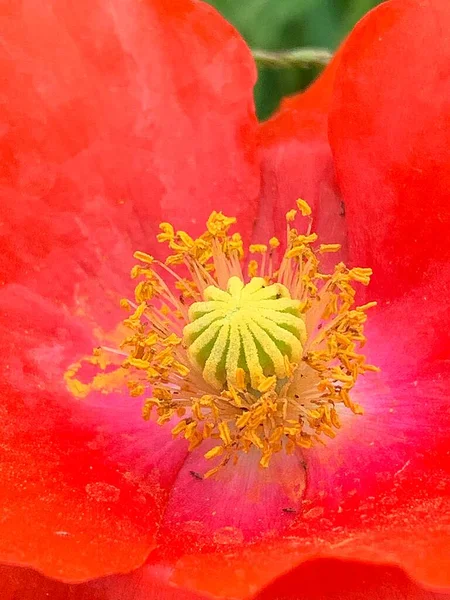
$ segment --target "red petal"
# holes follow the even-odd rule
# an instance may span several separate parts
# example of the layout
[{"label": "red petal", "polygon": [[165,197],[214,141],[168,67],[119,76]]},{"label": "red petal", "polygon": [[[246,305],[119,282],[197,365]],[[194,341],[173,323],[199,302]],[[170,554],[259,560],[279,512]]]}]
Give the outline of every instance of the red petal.
[{"label": "red petal", "polygon": [[334,174],[334,168],[327,134],[329,105],[331,100],[335,75],[340,59],[340,53],[338,53],[313,86],[303,93],[284,100],[279,111],[269,120],[261,125],[259,138],[262,156],[262,180],[261,201],[254,236],[255,240],[262,241],[275,234],[283,241],[285,237],[285,213],[295,207],[296,198],[304,198],[313,207],[314,229],[320,236],[322,242],[342,243],[345,251],[346,235],[343,207]]},{"label": "red petal", "polygon": [[[447,75],[450,49],[441,39],[450,24],[450,4],[444,0],[421,2],[399,0],[382,4],[358,25],[345,46],[336,78],[335,95],[330,122],[330,138],[336,161],[338,178],[347,207],[350,258],[352,262],[372,267],[375,274],[368,293],[382,305],[372,323],[379,331],[369,336],[368,352],[381,367],[385,389],[380,396],[391,397],[392,420],[385,433],[398,432],[397,423],[402,424],[404,445],[411,445],[405,470],[413,468],[402,501],[405,513],[415,514],[418,497],[431,522],[417,532],[417,545],[428,544],[428,549],[422,558],[414,559],[412,550],[402,552],[400,562],[414,574],[430,584],[450,584],[443,575],[448,568],[441,563],[442,548],[450,545],[450,525],[445,517],[450,494],[449,412],[450,304],[450,253],[447,239],[450,222],[448,191],[450,180],[450,82]],[[369,395],[371,404],[379,401],[379,394]],[[389,536],[389,545],[398,545],[393,534]],[[411,487],[416,479],[417,492]]]},{"label": "red petal", "polygon": [[[0,395],[2,399],[2,437],[0,503],[4,508],[1,522],[0,557],[5,562],[34,566],[48,575],[65,580],[76,581],[117,572],[126,572],[140,565],[154,546],[157,524],[176,474],[186,455],[185,445],[170,442],[170,433],[154,425],[153,429],[140,418],[140,407],[125,394],[105,396],[91,394],[90,399],[76,401],[64,387],[63,373],[73,357],[92,348],[94,341],[79,322],[18,286],[11,285],[0,292],[1,312],[0,333],[2,344]],[[15,331],[10,330],[10,322],[15,322]]]},{"label": "red petal", "polygon": [[140,408],[125,395],[100,396],[78,403],[67,392],[62,379],[65,369],[108,335],[121,316],[115,310],[119,297],[129,293],[128,270],[133,249],[150,249],[160,220],[172,219],[176,225],[198,230],[213,207],[242,216],[248,232],[252,221],[250,208],[259,188],[259,170],[253,153],[256,122],[251,94],[256,72],[249,52],[239,35],[208,5],[188,0],[116,1],[47,2],[44,7],[28,0],[3,14],[0,58],[3,92],[0,102],[4,119],[0,169],[1,221],[0,281],[10,283],[1,293],[3,450],[2,505],[9,507],[1,522],[0,553],[2,560],[33,566],[54,577],[73,581],[132,569],[142,563],[154,543],[154,533],[170,487],[185,456],[185,444],[171,444],[169,432],[141,422]]},{"label": "red petal", "polygon": [[[208,5],[192,0],[101,1],[93,0],[47,2],[44,7],[27,0],[3,16],[0,64],[3,92],[0,104],[4,120],[0,176],[3,231],[0,263],[2,278],[18,280],[71,303],[75,285],[82,295],[94,275],[108,282],[110,288],[117,286],[117,274],[127,269],[133,248],[152,249],[159,222],[167,220],[196,233],[214,208],[239,216],[245,234],[252,225],[259,186],[259,166],[255,157],[256,118],[254,113],[252,90],[255,79],[255,68],[249,52],[239,34]],[[47,275],[47,268],[58,270],[58,278]]]},{"label": "red petal", "polygon": [[450,246],[447,241],[450,224],[450,204],[448,200],[450,181],[450,81],[448,74],[450,47],[446,33],[450,26],[450,3],[446,0],[428,0],[421,2],[398,0],[384,3],[367,16],[356,28],[344,48],[337,74],[330,123],[330,138],[335,158],[339,183],[345,201],[348,218],[349,242],[352,261],[375,269],[371,293],[389,300],[436,276],[440,279],[440,266],[450,261]]}]

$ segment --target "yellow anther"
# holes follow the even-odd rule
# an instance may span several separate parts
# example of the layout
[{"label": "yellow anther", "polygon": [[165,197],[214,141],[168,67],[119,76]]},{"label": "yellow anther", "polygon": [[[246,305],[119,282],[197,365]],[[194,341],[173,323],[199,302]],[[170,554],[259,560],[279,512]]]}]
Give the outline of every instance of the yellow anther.
[{"label": "yellow anther", "polygon": [[365,311],[376,306],[377,304],[377,302],[371,301],[373,302],[369,302],[363,305],[361,305],[357,307],[356,308],[357,311]]},{"label": "yellow anther", "polygon": [[260,460],[260,465],[265,468],[267,468],[269,465],[272,454],[271,452],[268,452],[264,454]]},{"label": "yellow anther", "polygon": [[295,370],[298,365],[295,363],[291,363],[291,362],[286,354],[284,357],[284,366],[286,374],[286,376],[290,378],[294,375]]},{"label": "yellow anther", "polygon": [[[189,250],[189,247],[184,244],[185,243],[180,243],[176,241],[169,241],[169,246],[171,249],[183,254]],[[179,232],[177,233],[181,233],[183,232]]]},{"label": "yellow anther", "polygon": [[162,343],[167,346],[174,345],[176,345],[175,346],[180,344],[182,340],[183,339],[175,334],[175,333],[171,333],[170,335],[162,340]]},{"label": "yellow anther", "polygon": [[180,253],[181,254],[174,254],[168,257],[165,261],[166,265],[176,265],[183,264],[184,260],[184,256]]},{"label": "yellow anther", "polygon": [[[223,393],[227,395],[227,397],[231,399],[234,404],[239,407],[243,406],[242,405],[242,398],[238,395],[238,390],[233,387],[235,386],[230,385],[228,391]],[[244,386],[245,384],[245,378],[244,380]]]},{"label": "yellow anther", "polygon": [[142,274],[143,269],[141,265],[135,265],[131,270],[130,275],[132,279],[134,279],[138,277]]},{"label": "yellow anther", "polygon": [[128,386],[130,390],[130,395],[133,397],[138,397],[144,394],[146,390],[145,386],[141,384],[129,382]]},{"label": "yellow anther", "polygon": [[221,422],[218,426],[219,435],[225,445],[226,446],[231,445],[232,441],[232,439],[230,431],[228,426],[226,422]]},{"label": "yellow anther", "polygon": [[204,454],[206,459],[211,459],[221,455],[224,451],[224,447],[222,446],[216,446]]},{"label": "yellow anther", "polygon": [[220,212],[213,211],[208,220],[206,224],[208,231],[211,235],[221,237],[225,236],[231,226],[236,222],[236,218],[232,217],[227,217]]},{"label": "yellow anther", "polygon": [[129,311],[131,310],[131,306],[130,302],[126,299],[121,299],[120,302],[120,307],[125,310]]},{"label": "yellow anther", "polygon": [[177,374],[184,378],[185,377],[189,374],[190,370],[187,366],[177,361],[174,361],[172,365],[173,368]]},{"label": "yellow anther", "polygon": [[324,423],[322,423],[319,429],[319,431],[323,433],[327,436],[331,438],[334,438],[336,435],[335,431],[328,425]]},{"label": "yellow anther", "polygon": [[161,233],[157,235],[157,240],[160,242],[164,242],[171,241],[174,237],[174,229],[172,225],[168,223],[161,223],[159,226],[161,230]]},{"label": "yellow anther", "polygon": [[155,289],[151,282],[146,281],[141,281],[135,288],[135,301],[141,303],[151,299],[155,294]]},{"label": "yellow anther", "polygon": [[146,253],[140,251],[136,251],[133,255],[135,259],[145,263],[147,264],[151,264],[154,262],[154,258],[150,255]]},{"label": "yellow anther", "polygon": [[298,256],[303,256],[305,250],[304,246],[297,246],[287,251],[286,256],[286,258],[290,259],[300,257]]},{"label": "yellow anther", "polygon": [[[245,388],[245,373],[244,369],[240,368],[236,368],[236,377],[235,375],[236,382],[236,387],[241,390]],[[230,385],[230,389],[234,389],[232,385]]]},{"label": "yellow anther", "polygon": [[136,309],[134,313],[127,319],[130,321],[139,321],[144,313],[146,307],[146,303],[142,302]]},{"label": "yellow anther", "polygon": [[289,222],[293,222],[295,219],[297,212],[295,209],[292,209],[286,213],[286,221]]},{"label": "yellow anther", "polygon": [[250,411],[246,411],[239,416],[236,421],[236,426],[239,430],[240,429],[244,428],[248,423],[252,416],[252,414]]},{"label": "yellow anther", "polygon": [[321,244],[319,247],[319,252],[322,253],[330,253],[337,252],[341,249],[341,245],[339,244]]},{"label": "yellow anther", "polygon": [[317,241],[318,237],[316,233],[312,233],[308,235],[299,235],[297,236],[295,242],[304,245],[311,244]]},{"label": "yellow anther", "polygon": [[256,260],[250,260],[248,266],[248,274],[250,278],[256,277],[258,272],[258,264]]},{"label": "yellow anther", "polygon": [[172,430],[171,433],[175,436],[176,436],[180,433],[185,431],[187,424],[186,419],[182,419]]},{"label": "yellow anther", "polygon": [[310,216],[312,212],[311,208],[307,202],[301,199],[297,199],[296,203],[298,208],[303,216]]},{"label": "yellow anther", "polygon": [[380,372],[382,370],[378,367],[373,365],[367,364],[365,364],[364,367],[364,371]]},{"label": "yellow anther", "polygon": [[263,254],[263,253],[267,252],[267,246],[264,244],[254,244],[249,246],[249,250],[251,254],[259,253]]},{"label": "yellow anther", "polygon": [[191,248],[194,244],[194,240],[187,233],[183,231],[178,231],[177,234],[181,241],[187,248]]},{"label": "yellow anther", "polygon": [[145,402],[142,409],[142,415],[144,419],[145,420],[149,420],[151,416],[151,414],[154,408],[159,406],[160,404],[158,400],[152,398],[148,398]]},{"label": "yellow anther", "polygon": [[191,439],[196,432],[195,431],[197,427],[197,421],[193,421],[188,424],[187,425],[184,431],[184,435],[185,439]]},{"label": "yellow anther", "polygon": [[273,237],[269,239],[269,244],[272,249],[274,249],[280,246],[280,242],[277,237]]},{"label": "yellow anther", "polygon": [[371,268],[354,268],[349,271],[349,278],[359,282],[365,285],[369,285],[371,275],[373,274]]},{"label": "yellow anther", "polygon": [[272,376],[266,378],[261,382],[257,388],[259,392],[264,393],[274,388],[277,382],[277,378],[276,376]]},{"label": "yellow anther", "polygon": [[171,400],[172,398],[172,393],[170,390],[163,388],[158,388],[156,386],[153,390],[154,397],[159,399],[162,400]]},{"label": "yellow anther", "polygon": [[128,367],[132,366],[138,369],[145,370],[149,368],[150,367],[150,363],[149,361],[131,357],[124,361],[123,365],[124,367]]}]

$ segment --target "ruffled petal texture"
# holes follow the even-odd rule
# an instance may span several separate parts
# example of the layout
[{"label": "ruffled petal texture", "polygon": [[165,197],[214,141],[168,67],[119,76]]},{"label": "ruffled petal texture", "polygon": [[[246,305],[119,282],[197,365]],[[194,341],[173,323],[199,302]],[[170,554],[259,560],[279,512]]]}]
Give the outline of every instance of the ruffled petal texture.
[{"label": "ruffled petal texture", "polygon": [[100,344],[116,345],[120,337],[115,328],[123,315],[117,310],[119,298],[131,294],[129,274],[133,250],[158,251],[153,240],[161,220],[172,220],[176,226],[199,231],[210,212],[220,204],[240,218],[246,233],[251,230],[259,188],[259,173],[255,150],[256,123],[252,94],[256,68],[242,39],[210,6],[194,0],[90,1],[10,2],[2,8],[0,164],[0,290],[2,451],[0,459],[1,481],[0,559],[7,562],[33,566],[50,576],[71,582],[130,570],[142,564],[152,547],[169,491],[186,456],[186,443],[173,442],[169,431],[141,421],[140,402],[131,400],[127,390],[116,389],[114,394],[93,393],[84,400],[72,397],[62,378],[68,367]]}]

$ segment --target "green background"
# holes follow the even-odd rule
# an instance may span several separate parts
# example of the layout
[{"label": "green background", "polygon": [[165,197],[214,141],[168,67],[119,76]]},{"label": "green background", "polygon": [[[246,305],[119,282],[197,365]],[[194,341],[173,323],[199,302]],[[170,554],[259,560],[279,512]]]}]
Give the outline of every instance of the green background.
[{"label": "green background", "polygon": [[[367,11],[382,2],[382,0],[209,0],[241,33],[251,48],[270,50],[284,50],[308,46],[321,47],[334,50],[353,26]],[[278,105],[281,97],[305,88],[320,70],[315,67],[306,69],[294,68],[274,69],[260,66],[258,83],[255,90],[256,103],[259,116],[263,119],[268,117]]]}]

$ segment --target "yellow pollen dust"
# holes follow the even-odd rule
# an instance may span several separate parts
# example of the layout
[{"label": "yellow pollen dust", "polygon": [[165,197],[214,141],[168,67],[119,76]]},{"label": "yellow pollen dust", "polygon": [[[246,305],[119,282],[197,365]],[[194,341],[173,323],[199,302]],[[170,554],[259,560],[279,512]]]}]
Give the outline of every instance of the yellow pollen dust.
[{"label": "yellow pollen dust", "polygon": [[[164,263],[139,250],[134,257],[139,261],[130,274],[137,282],[133,299],[123,300],[121,304],[127,315],[123,322],[129,333],[109,361],[110,348],[104,350],[101,367],[106,376],[96,377],[90,384],[77,380],[79,365],[72,365],[66,373],[66,384],[73,393],[85,396],[107,380],[106,394],[126,385],[132,396],[144,397],[143,417],[171,427],[172,435],[186,438],[191,451],[210,438],[215,443],[204,455],[211,466],[205,468],[204,477],[211,476],[228,463],[236,462],[243,453],[258,453],[261,467],[269,467],[271,456],[278,452],[292,453],[296,448],[307,449],[336,435],[341,426],[341,415],[347,410],[359,416],[364,411],[352,398],[352,390],[360,374],[379,369],[367,363],[361,349],[365,343],[364,328],[368,311],[375,303],[356,304],[357,285],[369,285],[371,269],[357,267],[350,269],[338,261],[332,273],[322,273],[319,258],[325,253],[339,253],[340,245],[331,243],[319,244],[317,235],[311,231],[311,207],[303,200],[298,200],[296,208],[286,214],[286,244],[274,237],[249,247],[246,254],[240,233],[229,233],[236,220],[216,211],[210,215],[203,234],[196,238],[163,222],[157,240],[168,245],[170,252]],[[301,219],[305,225],[298,230],[297,219]],[[117,367],[118,355],[123,357]]]}]

